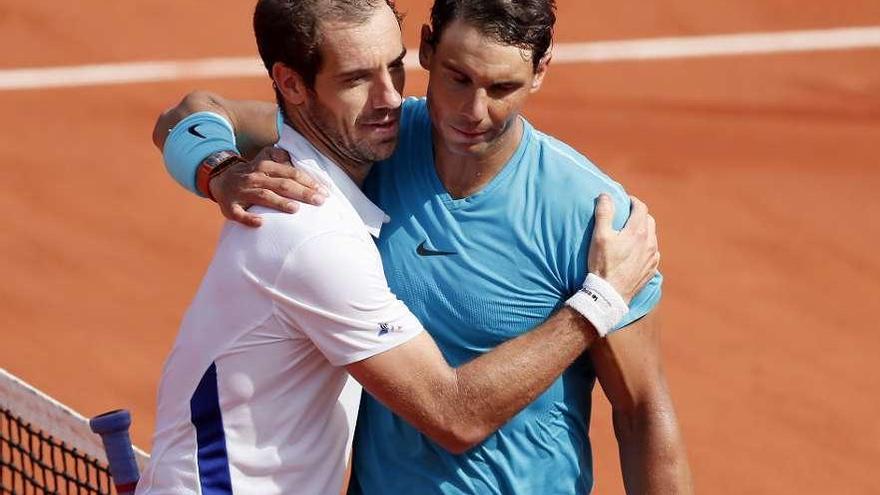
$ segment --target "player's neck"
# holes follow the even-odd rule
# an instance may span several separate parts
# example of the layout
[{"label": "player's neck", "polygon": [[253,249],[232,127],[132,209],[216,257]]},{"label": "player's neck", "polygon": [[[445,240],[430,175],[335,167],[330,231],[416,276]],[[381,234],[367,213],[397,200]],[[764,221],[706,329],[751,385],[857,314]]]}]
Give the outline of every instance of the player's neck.
[{"label": "player's neck", "polygon": [[374,162],[365,162],[356,160],[344,154],[321,129],[301,113],[295,111],[287,113],[289,117],[285,119],[286,123],[292,127],[304,137],[324,156],[329,159],[345,172],[359,188],[363,187],[364,182],[372,167]]},{"label": "player's neck", "polygon": [[516,118],[511,124],[509,129],[502,134],[490,148],[483,153],[471,155],[453,152],[442,143],[442,139],[435,130],[433,134],[435,166],[438,177],[449,194],[454,198],[463,198],[477,193],[490,183],[494,178],[505,166],[516,151],[523,137],[524,126],[520,118]]}]

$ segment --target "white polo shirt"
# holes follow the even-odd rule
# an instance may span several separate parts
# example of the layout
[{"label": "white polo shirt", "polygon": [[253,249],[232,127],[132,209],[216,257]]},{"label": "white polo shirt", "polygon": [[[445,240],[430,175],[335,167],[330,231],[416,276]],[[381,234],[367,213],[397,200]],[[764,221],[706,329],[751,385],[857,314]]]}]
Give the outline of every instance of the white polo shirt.
[{"label": "white polo shirt", "polygon": [[293,215],[256,207],[253,211],[262,214],[263,226],[255,229],[228,222],[224,228],[215,255],[182,324],[161,379],[151,461],[138,486],[137,494],[293,494],[337,494],[341,488],[360,399],[360,386],[351,379],[343,367],[405,343],[423,330],[419,322],[389,289],[374,241],[386,217],[341,169],[317,151],[304,137],[285,125],[278,145],[288,151],[299,167],[311,173],[328,187],[330,196],[322,207],[304,206]]}]

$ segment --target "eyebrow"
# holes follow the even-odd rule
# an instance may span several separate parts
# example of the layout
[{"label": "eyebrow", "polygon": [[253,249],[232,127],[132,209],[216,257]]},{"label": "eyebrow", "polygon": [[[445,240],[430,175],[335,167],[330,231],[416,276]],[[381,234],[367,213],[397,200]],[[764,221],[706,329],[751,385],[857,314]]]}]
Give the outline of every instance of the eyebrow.
[{"label": "eyebrow", "polygon": [[[339,74],[334,78],[341,80],[352,78],[356,76],[361,76],[369,74],[372,72],[372,69],[364,68],[357,68]],[[394,60],[389,63],[389,66],[394,65],[401,63],[405,57],[407,53],[406,47],[404,47],[399,55]]]},{"label": "eyebrow", "polygon": [[[444,68],[453,72],[459,75],[466,77],[470,80],[474,79],[472,76],[457,67],[457,66],[446,60],[442,60],[441,64]],[[502,86],[522,86],[523,82],[519,80],[502,80],[498,81],[491,81],[489,85],[493,87]]]}]

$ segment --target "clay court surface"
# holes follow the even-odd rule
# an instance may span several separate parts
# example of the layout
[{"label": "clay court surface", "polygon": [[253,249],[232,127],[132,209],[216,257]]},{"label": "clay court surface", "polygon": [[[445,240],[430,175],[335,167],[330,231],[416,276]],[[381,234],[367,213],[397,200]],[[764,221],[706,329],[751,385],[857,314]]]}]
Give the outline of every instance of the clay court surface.
[{"label": "clay court surface", "polygon": [[[699,492],[717,494],[880,494],[880,371],[880,326],[875,321],[880,295],[880,49],[556,65],[525,113],[536,126],[574,145],[651,206],[659,225],[666,283],[662,308],[666,367]],[[208,263],[222,221],[213,204],[193,198],[170,181],[149,138],[155,115],[192,88],[206,88],[234,97],[271,98],[266,78],[254,77],[0,92],[0,150],[2,154],[0,261],[0,365],[89,416],[121,405],[133,410],[135,442],[149,450],[157,382],[180,319]],[[255,55],[250,26],[251,1],[32,2],[0,0],[0,69]],[[880,25],[880,3],[875,1],[707,0],[609,1],[561,0],[558,41],[570,42]],[[623,492],[607,401],[598,399],[592,429],[597,470],[596,494]],[[427,2],[402,1],[408,46],[415,47],[417,30],[427,13]],[[425,74],[410,72],[408,93],[421,93]]]}]

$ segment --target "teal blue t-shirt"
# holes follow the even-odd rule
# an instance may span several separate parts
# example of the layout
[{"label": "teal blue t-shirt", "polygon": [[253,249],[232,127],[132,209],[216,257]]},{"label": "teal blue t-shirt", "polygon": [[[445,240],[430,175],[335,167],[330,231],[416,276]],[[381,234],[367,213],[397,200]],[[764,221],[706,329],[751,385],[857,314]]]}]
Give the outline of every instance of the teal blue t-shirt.
[{"label": "teal blue t-shirt", "polygon": [[[629,199],[625,191],[579,153],[563,143],[534,129],[526,122],[522,142],[506,166],[482,191],[457,200],[449,196],[435,172],[430,118],[424,99],[408,99],[403,105],[400,142],[393,157],[376,166],[367,184],[367,193],[391,218],[377,242],[391,289],[423,323],[451,365],[458,366],[541,324],[580,287],[586,275],[586,253],[593,224],[594,199],[602,192],[608,193],[616,200],[616,228],[621,227],[629,213]],[[544,495],[588,493],[593,485],[591,448],[588,435],[594,371],[585,353],[544,393],[479,446],[461,455],[450,454],[367,394],[362,401],[356,433],[352,493],[371,495],[402,494],[540,494]],[[658,276],[633,300],[624,325],[644,316],[660,299],[662,277]]]}]

